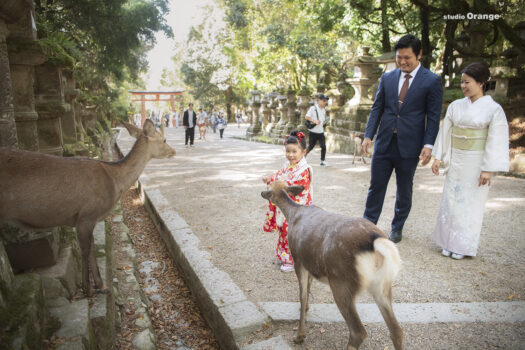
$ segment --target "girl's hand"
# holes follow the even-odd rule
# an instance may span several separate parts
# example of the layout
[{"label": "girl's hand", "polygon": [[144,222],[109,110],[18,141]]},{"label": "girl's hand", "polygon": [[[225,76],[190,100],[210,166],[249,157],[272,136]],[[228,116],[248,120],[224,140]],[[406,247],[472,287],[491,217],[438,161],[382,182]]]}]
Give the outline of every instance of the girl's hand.
[{"label": "girl's hand", "polygon": [[439,175],[439,170],[441,161],[437,159],[435,159],[433,163],[431,169],[432,167],[432,171],[435,175]]},{"label": "girl's hand", "polygon": [[269,179],[267,176],[263,176],[262,179],[262,180],[266,185],[268,183]]},{"label": "girl's hand", "polygon": [[478,186],[488,185],[489,187],[491,184],[491,182],[492,172],[490,172],[482,171],[480,175]]}]

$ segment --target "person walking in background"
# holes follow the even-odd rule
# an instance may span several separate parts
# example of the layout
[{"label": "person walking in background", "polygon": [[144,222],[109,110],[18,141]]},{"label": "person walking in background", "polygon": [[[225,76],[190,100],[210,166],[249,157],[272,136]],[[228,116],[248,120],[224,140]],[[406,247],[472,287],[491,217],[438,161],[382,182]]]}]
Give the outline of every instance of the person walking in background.
[{"label": "person walking in background", "polygon": [[419,159],[424,166],[430,161],[433,144],[438,132],[442,105],[442,91],[441,78],[422,66],[419,61],[422,55],[420,40],[413,35],[409,34],[402,37],[394,47],[398,68],[382,75],[366,128],[363,143],[363,151],[367,155],[372,140],[377,133],[371,165],[371,179],[364,214],[365,218],[376,224],[380,216],[389,180],[394,169],[395,170],[397,187],[394,217],[391,224],[390,240],[396,243],[401,241],[403,227],[411,208],[413,179]]},{"label": "person walking in background", "polygon": [[[188,147],[193,147],[194,141],[194,137],[195,127],[197,120],[196,114],[194,110],[193,109],[193,103],[188,103],[188,108],[185,112],[184,110],[183,119],[183,125],[185,129],[185,146]],[[189,140],[189,144],[188,146],[188,142]]]},{"label": "person walking in background", "polygon": [[326,112],[325,108],[328,101],[328,97],[321,93],[317,98],[317,103],[309,109],[305,116],[305,119],[317,125],[309,130],[309,145],[306,154],[308,154],[315,146],[318,141],[321,148],[321,159],[320,166],[328,166],[328,164],[325,160],[326,154],[326,144],[324,130],[324,123],[326,119]]},{"label": "person walking in background", "polygon": [[179,122],[179,120],[183,118],[183,109],[181,106],[178,112],[176,111],[173,112],[173,122],[175,127],[178,128]]},{"label": "person walking in background", "polygon": [[236,116],[238,127],[239,129],[240,127],[240,125],[242,121],[242,115],[240,111],[236,114]]},{"label": "person walking in background", "polygon": [[506,116],[501,106],[493,100],[491,96],[484,96],[484,87],[490,76],[489,68],[482,63],[476,62],[469,65],[462,71],[461,86],[465,97],[450,103],[432,153],[435,158],[431,168],[435,175],[439,175],[440,164],[444,165],[446,178],[436,226],[433,237],[435,242],[442,248],[442,255],[456,259],[462,259],[466,256],[476,256],[482,226],[483,214],[493,173],[499,171],[509,171],[509,130]]},{"label": "person walking in background", "polygon": [[227,122],[224,116],[224,112],[223,114],[222,110],[219,114],[217,121],[217,126],[219,130],[221,140],[223,138],[223,134],[225,129],[227,125]]},{"label": "person walking in background", "polygon": [[211,114],[210,123],[211,123],[211,127],[214,133],[216,133],[218,117],[218,115],[215,109],[214,109]]},{"label": "person walking in background", "polygon": [[[284,163],[282,168],[273,175],[263,176],[262,181],[268,185],[275,181],[284,180],[288,186],[292,186],[299,185],[304,186],[304,190],[296,196],[290,196],[293,201],[302,205],[312,205],[312,189],[311,184],[313,172],[312,168],[308,164],[305,157],[306,153],[306,143],[305,136],[302,132],[292,131],[290,135],[285,138],[285,154],[287,161]],[[294,262],[288,244],[287,236],[288,230],[288,224],[282,212],[271,202],[269,202],[269,207],[263,228],[264,232],[279,232],[278,243],[276,249],[276,255],[281,263],[281,271],[286,272],[294,271]]]},{"label": "person walking in background", "polygon": [[169,127],[170,125],[170,115],[169,113],[165,113],[163,118],[165,123],[165,127]]},{"label": "person walking in background", "polygon": [[208,121],[208,117],[206,112],[201,108],[199,109],[199,113],[197,117],[197,121],[199,128],[199,139],[201,139],[205,141],[205,136],[207,128]]}]

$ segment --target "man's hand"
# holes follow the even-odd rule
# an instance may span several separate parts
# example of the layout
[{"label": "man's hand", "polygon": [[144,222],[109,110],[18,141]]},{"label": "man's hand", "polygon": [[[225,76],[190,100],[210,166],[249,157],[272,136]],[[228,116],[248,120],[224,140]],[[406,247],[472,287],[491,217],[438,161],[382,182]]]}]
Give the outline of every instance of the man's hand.
[{"label": "man's hand", "polygon": [[432,149],[425,147],[421,150],[421,152],[419,158],[422,162],[423,167],[424,166],[428,164],[431,158],[432,150]]},{"label": "man's hand", "polygon": [[371,142],[372,142],[370,138],[366,137],[366,139],[365,137],[362,143],[363,151],[363,153],[367,156],[369,156],[368,148],[371,144]]},{"label": "man's hand", "polygon": [[185,131],[187,128],[187,126],[184,126]]},{"label": "man's hand", "polygon": [[478,186],[488,185],[489,187],[491,184],[491,182],[492,172],[488,172],[482,171],[480,175]]}]

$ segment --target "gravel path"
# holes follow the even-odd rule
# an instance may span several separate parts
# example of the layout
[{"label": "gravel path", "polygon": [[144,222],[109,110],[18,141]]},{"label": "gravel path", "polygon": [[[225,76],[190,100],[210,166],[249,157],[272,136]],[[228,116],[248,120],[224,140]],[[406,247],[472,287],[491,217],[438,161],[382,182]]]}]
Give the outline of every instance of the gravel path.
[{"label": "gravel path", "polygon": [[[167,140],[177,151],[177,156],[169,160],[153,160],[145,171],[148,177],[148,188],[161,188],[174,210],[182,216],[202,242],[202,248],[212,254],[214,264],[228,273],[252,301],[297,301],[298,290],[295,274],[280,272],[274,254],[277,235],[263,233],[262,228],[267,202],[259,195],[266,187],[260,180],[261,176],[277,169],[284,160],[283,147],[234,139],[228,136],[244,134],[244,130],[229,127],[224,140],[219,140],[217,134],[209,134],[206,142],[196,140],[196,147],[192,149],[183,148],[183,129],[167,129]],[[432,175],[429,167],[420,167],[415,174],[413,208],[405,226],[403,240],[398,246],[404,262],[404,267],[395,285],[393,298],[397,302],[457,302],[522,300],[525,296],[525,241],[524,237],[525,179],[496,176],[487,205],[478,257],[459,261],[443,257],[431,238],[440,201],[444,178]],[[355,216],[362,216],[369,180],[369,165],[351,164],[351,155],[328,154],[327,159],[332,166],[323,168],[318,165],[319,153],[318,149],[307,157],[313,168],[314,203],[326,210]],[[382,216],[377,226],[388,233],[395,199],[395,181],[394,177],[389,185]],[[328,287],[320,283],[313,283],[313,303],[332,303],[333,299]],[[370,302],[369,297],[363,296],[359,302]]]}]

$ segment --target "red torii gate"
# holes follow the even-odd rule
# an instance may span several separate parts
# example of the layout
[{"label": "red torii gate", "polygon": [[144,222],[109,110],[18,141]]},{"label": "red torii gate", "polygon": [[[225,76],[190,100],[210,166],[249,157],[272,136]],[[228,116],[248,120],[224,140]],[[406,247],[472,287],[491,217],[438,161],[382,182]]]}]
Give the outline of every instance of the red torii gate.
[{"label": "red torii gate", "polygon": [[[175,105],[175,101],[182,101],[182,94],[185,90],[179,91],[135,91],[129,90],[133,97],[131,102],[141,102],[141,113],[142,117],[141,122],[141,128],[146,120],[146,113],[145,102],[151,102],[166,101],[170,102],[170,108],[172,112],[176,110]],[[160,97],[166,95],[167,97],[162,98]]]}]

